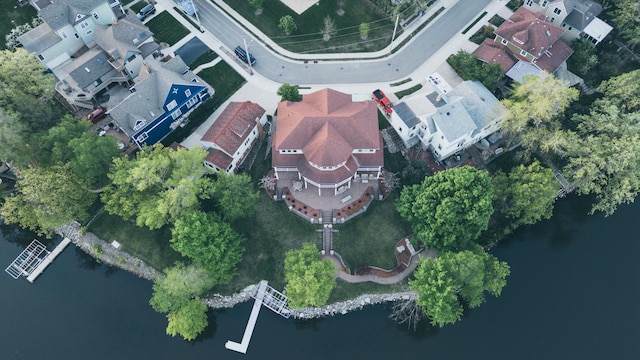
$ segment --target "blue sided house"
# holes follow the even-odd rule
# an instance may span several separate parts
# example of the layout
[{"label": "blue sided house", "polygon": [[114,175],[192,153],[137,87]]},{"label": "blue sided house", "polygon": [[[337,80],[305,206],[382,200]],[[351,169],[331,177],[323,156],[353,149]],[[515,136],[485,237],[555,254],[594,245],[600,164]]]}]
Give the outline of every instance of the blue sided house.
[{"label": "blue sided house", "polygon": [[213,90],[193,73],[178,55],[166,62],[151,59],[147,60],[142,68],[134,86],[130,88],[130,94],[123,100],[116,104],[112,103],[108,107],[108,111],[118,128],[128,135],[131,142],[140,148],[158,143],[183,122],[189,112],[211,97]]}]

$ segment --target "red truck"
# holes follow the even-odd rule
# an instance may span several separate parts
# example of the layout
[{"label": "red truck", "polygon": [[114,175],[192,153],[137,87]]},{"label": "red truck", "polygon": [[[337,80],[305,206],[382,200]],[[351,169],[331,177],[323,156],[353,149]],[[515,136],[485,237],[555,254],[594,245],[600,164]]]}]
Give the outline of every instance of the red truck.
[{"label": "red truck", "polygon": [[372,95],[372,99],[389,115],[391,114],[393,110],[392,109],[393,105],[390,101],[386,96],[382,90],[378,89],[374,91]]}]

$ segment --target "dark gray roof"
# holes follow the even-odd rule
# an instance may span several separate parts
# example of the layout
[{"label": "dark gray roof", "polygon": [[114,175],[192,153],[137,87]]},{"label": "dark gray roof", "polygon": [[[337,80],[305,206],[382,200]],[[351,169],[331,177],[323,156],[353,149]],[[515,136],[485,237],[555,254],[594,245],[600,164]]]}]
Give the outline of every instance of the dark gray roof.
[{"label": "dark gray roof", "polygon": [[394,106],[393,110],[398,116],[405,124],[408,128],[412,128],[414,126],[420,123],[420,121],[414,113],[406,103],[401,102]]},{"label": "dark gray roof", "polygon": [[114,69],[108,62],[108,55],[100,49],[96,47],[88,51],[67,66],[64,69],[78,85],[80,88],[84,89],[95,81],[101,78],[110,72],[114,72],[114,76],[116,74]]},{"label": "dark gray roof", "polygon": [[128,16],[119,20],[115,24],[107,26],[97,24],[93,38],[97,45],[104,49],[108,53],[116,58],[119,57],[126,57],[129,52],[141,53],[138,48],[143,42],[153,36],[152,32],[140,22],[136,15],[130,12]]},{"label": "dark gray roof", "polygon": [[61,39],[45,22],[30,31],[18,37],[18,41],[22,44],[24,48],[30,52],[38,54],[59,42]]},{"label": "dark gray roof", "polygon": [[154,41],[150,42],[145,43],[139,47],[139,49],[142,53],[142,57],[145,58],[153,53],[157,50],[158,50],[162,49],[160,45]]},{"label": "dark gray roof", "polygon": [[90,16],[93,9],[108,1],[105,0],[56,0],[39,11],[39,15],[52,29],[57,30],[68,24],[72,25],[76,23],[76,15],[80,14]]},{"label": "dark gray roof", "polygon": [[586,0],[579,0],[574,3],[573,11],[570,11],[569,15],[565,18],[564,23],[577,29],[581,31],[598,15],[602,12],[602,6],[594,1]]}]

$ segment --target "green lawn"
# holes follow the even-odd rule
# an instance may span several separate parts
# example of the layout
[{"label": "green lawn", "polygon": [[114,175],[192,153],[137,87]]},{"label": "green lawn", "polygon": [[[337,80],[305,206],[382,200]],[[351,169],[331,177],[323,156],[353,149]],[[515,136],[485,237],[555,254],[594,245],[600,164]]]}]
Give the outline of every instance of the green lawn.
[{"label": "green lawn", "polygon": [[154,37],[158,43],[164,42],[170,45],[170,46],[175,44],[190,33],[188,29],[187,29],[169,13],[165,11],[163,11],[148,21],[145,25],[154,33]]},{"label": "green lawn", "polygon": [[23,7],[17,6],[16,0],[0,0],[0,7],[2,14],[0,24],[0,34],[2,35],[0,38],[0,50],[6,49],[5,42],[5,35],[9,34],[12,29],[18,25],[21,25],[26,23],[30,23],[33,18],[37,17],[37,13],[31,5],[27,5]]},{"label": "green lawn", "polygon": [[374,294],[396,292],[405,291],[407,288],[406,281],[391,285],[384,285],[371,282],[355,283],[348,283],[340,279],[337,279],[337,284],[330,296],[328,303],[333,303],[353,299],[362,294]]},{"label": "green lawn", "polygon": [[402,99],[403,97],[414,93],[422,88],[422,84],[418,84],[412,87],[396,93],[394,94],[399,98],[397,99]]},{"label": "green lawn", "polygon": [[374,201],[371,206],[363,215],[336,227],[339,232],[334,234],[334,248],[353,271],[357,266],[370,265],[390,269],[396,266],[396,259],[393,251],[397,241],[412,233],[410,224],[401,219],[395,208],[395,201],[399,195],[399,191],[394,191],[383,201]]},{"label": "green lawn", "polygon": [[189,68],[193,70],[194,70],[199,66],[210,62],[218,58],[218,56],[213,50],[209,49],[206,52],[201,55],[190,64],[188,64]]},{"label": "green lawn", "polygon": [[[337,4],[339,0],[323,0],[300,15],[295,13],[280,1],[265,1],[263,5],[263,11],[261,15],[255,15],[255,10],[250,6],[248,1],[234,1],[226,0],[227,4],[267,35],[280,46],[290,51],[302,53],[321,53],[377,51],[382,49],[390,43],[394,24],[390,19],[383,19],[360,1],[352,0],[346,1],[343,8],[345,12],[343,16],[338,16],[336,12],[339,8]],[[321,31],[323,27],[323,20],[327,15],[333,18],[338,33],[327,42],[323,41]],[[278,27],[279,19],[286,15],[292,16],[297,26],[297,30],[287,37]],[[364,41],[360,39],[359,28],[360,23],[369,23],[371,29],[368,35],[368,40]],[[400,30],[396,35],[400,34]]]},{"label": "green lawn", "polygon": [[158,230],[152,231],[145,227],[138,227],[133,223],[123,220],[120,216],[110,215],[105,211],[96,218],[89,226],[88,231],[94,233],[102,239],[108,242],[116,240],[122,244],[122,250],[127,252],[141,259],[156,269],[161,270],[172,265],[176,261],[183,259],[180,255],[171,248],[169,242],[171,235],[170,227],[166,226]]}]

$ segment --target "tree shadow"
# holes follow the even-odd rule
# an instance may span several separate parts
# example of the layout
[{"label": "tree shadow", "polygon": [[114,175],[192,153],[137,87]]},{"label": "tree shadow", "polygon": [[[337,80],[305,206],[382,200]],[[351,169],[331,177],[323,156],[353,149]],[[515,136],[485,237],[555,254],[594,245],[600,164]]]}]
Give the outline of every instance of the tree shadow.
[{"label": "tree shadow", "polygon": [[95,270],[101,267],[102,264],[97,261],[97,260],[80,249],[76,247],[76,257],[78,262],[78,266],[81,268],[89,270]]},{"label": "tree shadow", "polygon": [[208,321],[208,325],[200,335],[194,340],[189,342],[193,347],[197,344],[214,338],[217,331],[217,322],[216,311],[208,311],[207,313]]}]

